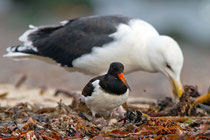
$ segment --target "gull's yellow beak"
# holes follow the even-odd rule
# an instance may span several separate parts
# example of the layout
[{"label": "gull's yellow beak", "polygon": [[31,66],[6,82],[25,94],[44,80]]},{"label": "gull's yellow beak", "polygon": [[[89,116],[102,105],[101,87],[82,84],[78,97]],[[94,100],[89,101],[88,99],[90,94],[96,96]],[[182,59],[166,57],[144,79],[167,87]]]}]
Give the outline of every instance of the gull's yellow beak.
[{"label": "gull's yellow beak", "polygon": [[183,88],[180,80],[176,81],[174,80],[170,77],[169,79],[172,87],[173,93],[176,99],[177,97],[180,98],[181,97],[183,92]]}]

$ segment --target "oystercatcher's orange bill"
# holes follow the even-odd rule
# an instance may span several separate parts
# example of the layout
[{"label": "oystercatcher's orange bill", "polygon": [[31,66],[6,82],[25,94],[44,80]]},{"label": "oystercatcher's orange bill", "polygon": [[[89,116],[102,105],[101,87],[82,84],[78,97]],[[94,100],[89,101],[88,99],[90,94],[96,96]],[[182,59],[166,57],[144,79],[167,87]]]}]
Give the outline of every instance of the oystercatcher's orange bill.
[{"label": "oystercatcher's orange bill", "polygon": [[118,74],[119,79],[131,90],[131,89],[127,83],[127,82],[125,78],[123,73],[119,73],[121,74]]},{"label": "oystercatcher's orange bill", "polygon": [[119,79],[126,85],[127,85],[127,82],[125,78],[123,73],[119,73],[121,74],[118,74]]}]

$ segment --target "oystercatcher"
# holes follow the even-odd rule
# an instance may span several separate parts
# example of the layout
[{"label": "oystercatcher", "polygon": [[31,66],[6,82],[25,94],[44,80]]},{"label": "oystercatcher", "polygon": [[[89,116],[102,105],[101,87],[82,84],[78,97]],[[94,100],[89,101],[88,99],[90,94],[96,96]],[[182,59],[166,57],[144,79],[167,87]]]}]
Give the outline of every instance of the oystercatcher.
[{"label": "oystercatcher", "polygon": [[61,22],[58,26],[46,26],[36,27],[29,24],[30,29],[25,32],[19,39],[22,43],[21,45],[9,47],[7,50],[8,54],[4,55],[6,57],[11,57],[15,59],[26,58],[34,58],[49,62],[58,64],[70,71],[78,71],[83,73],[96,75],[105,73],[110,63],[115,61],[123,63],[125,67],[125,73],[130,73],[136,71],[159,72],[167,76],[171,83],[175,97],[181,97],[183,89],[180,80],[180,75],[183,64],[183,55],[178,43],[169,36],[159,35],[159,34],[152,25],[140,19],[123,16],[109,15],[111,16],[94,16],[77,18]]},{"label": "oystercatcher", "polygon": [[95,121],[95,114],[101,114],[107,116],[108,114],[109,118],[108,123],[111,118],[113,110],[125,103],[128,97],[130,89],[123,74],[124,68],[123,64],[122,64],[118,62],[114,62],[112,63],[111,63],[108,71],[107,74],[100,76],[96,77],[89,81],[87,85],[84,88],[82,92],[81,102],[84,102],[91,111],[93,120]]}]

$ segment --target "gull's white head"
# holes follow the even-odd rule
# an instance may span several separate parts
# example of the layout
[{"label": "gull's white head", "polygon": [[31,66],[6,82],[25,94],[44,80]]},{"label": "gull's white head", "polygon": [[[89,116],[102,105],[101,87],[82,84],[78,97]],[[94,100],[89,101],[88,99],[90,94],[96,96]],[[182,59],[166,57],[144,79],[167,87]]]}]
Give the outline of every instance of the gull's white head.
[{"label": "gull's white head", "polygon": [[154,70],[155,71],[160,72],[167,76],[169,79],[173,89],[174,96],[177,97],[181,97],[183,90],[182,85],[180,81],[180,76],[184,60],[182,52],[179,46],[176,41],[171,38],[167,36],[160,36],[153,38],[148,44],[148,51],[149,59],[151,66]]}]

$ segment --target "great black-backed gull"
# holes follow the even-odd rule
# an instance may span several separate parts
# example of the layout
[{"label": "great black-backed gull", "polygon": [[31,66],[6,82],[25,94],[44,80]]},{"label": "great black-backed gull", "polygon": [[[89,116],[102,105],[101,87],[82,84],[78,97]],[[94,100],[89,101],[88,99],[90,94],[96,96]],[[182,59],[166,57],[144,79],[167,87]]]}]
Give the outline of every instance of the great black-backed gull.
[{"label": "great black-backed gull", "polygon": [[112,15],[110,16],[94,16],[77,18],[61,22],[60,25],[54,26],[45,26],[37,27],[30,25],[30,29],[25,32],[19,39],[22,43],[21,45],[9,47],[7,50],[8,54],[4,55],[6,57],[11,57],[15,59],[26,58],[34,58],[46,61],[51,63],[52,62],[57,63],[69,71],[78,71],[89,74],[97,75],[106,73],[107,69],[111,62],[121,62],[125,67],[125,73],[130,73],[136,71],[160,72],[167,76],[171,83],[175,97],[181,97],[183,89],[180,80],[180,75],[183,64],[183,55],[179,46],[175,40],[168,36],[160,35],[159,34],[152,25],[140,19],[132,18],[124,16],[118,16]]}]

